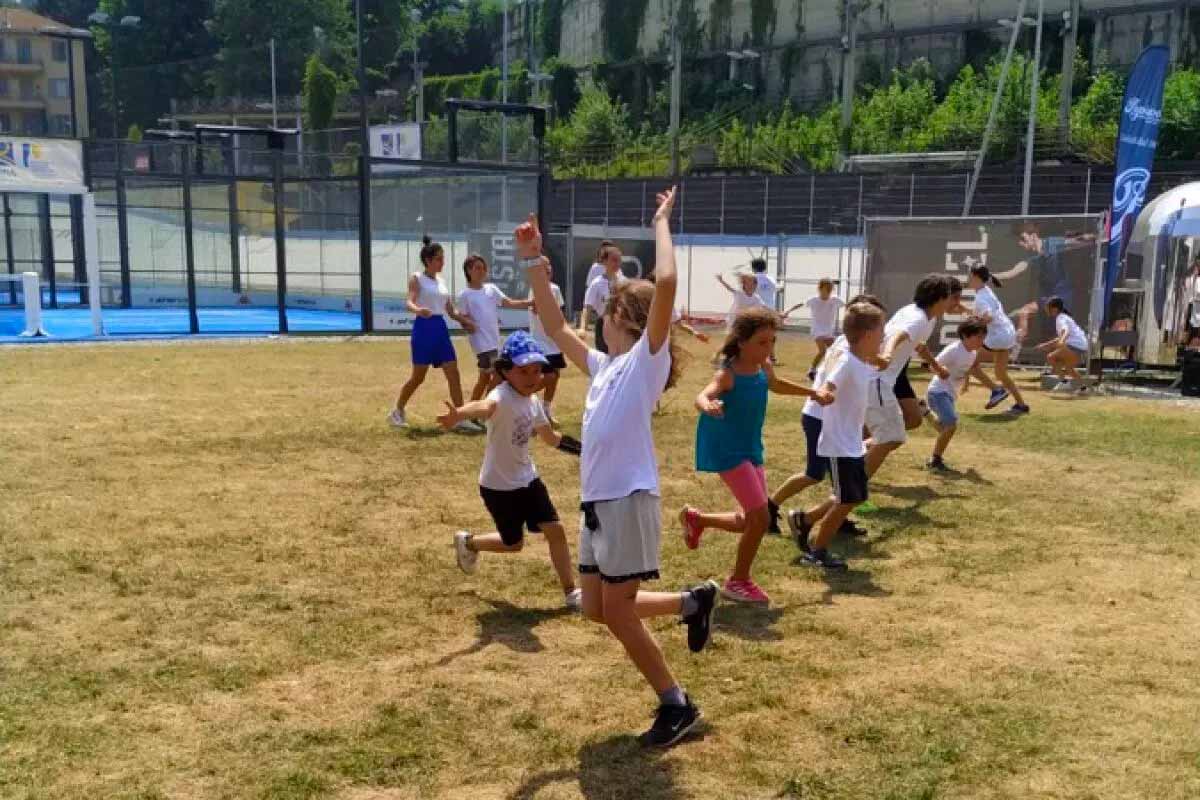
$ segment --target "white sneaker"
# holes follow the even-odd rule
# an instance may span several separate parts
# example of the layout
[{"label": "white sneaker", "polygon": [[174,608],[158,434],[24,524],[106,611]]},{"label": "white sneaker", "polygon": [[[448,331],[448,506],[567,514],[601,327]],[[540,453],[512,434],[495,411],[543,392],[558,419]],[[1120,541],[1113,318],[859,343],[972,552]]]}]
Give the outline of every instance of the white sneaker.
[{"label": "white sneaker", "polygon": [[473,574],[476,570],[478,558],[478,553],[469,549],[468,542],[470,538],[470,534],[466,531],[458,531],[455,535],[455,547],[457,564],[462,571],[467,574]]},{"label": "white sneaker", "polygon": [[582,612],[582,592],[580,588],[575,588],[564,595],[564,603],[566,607],[574,611]]},{"label": "white sneaker", "polygon": [[389,414],[387,418],[390,425],[394,428],[404,428],[408,426],[404,411],[394,408]]}]

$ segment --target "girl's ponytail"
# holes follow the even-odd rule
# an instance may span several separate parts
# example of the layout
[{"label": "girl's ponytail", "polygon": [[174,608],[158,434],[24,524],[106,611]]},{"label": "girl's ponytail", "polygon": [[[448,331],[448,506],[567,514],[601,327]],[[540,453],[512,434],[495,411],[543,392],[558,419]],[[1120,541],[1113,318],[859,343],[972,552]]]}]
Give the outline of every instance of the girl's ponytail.
[{"label": "girl's ponytail", "polygon": [[986,266],[980,265],[971,268],[970,273],[978,278],[986,285],[990,284],[994,288],[1002,288],[1002,283],[998,278],[994,276]]}]

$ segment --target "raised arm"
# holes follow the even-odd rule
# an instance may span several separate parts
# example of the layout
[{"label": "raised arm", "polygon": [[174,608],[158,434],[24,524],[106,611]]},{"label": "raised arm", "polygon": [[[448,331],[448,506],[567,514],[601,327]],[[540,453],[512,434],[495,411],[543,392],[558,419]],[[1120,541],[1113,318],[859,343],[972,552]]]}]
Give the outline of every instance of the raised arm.
[{"label": "raised arm", "polygon": [[444,430],[449,430],[462,421],[466,419],[487,420],[495,413],[496,401],[485,398],[478,401],[469,402],[462,406],[457,408],[449,401],[444,401],[447,410],[436,417],[438,422]]},{"label": "raised arm", "polygon": [[655,355],[669,340],[671,330],[677,282],[674,247],[670,230],[670,218],[676,195],[676,188],[672,187],[667,191],[657,195],[658,208],[654,216],[656,247],[656,283],[645,332],[651,353]]},{"label": "raised arm", "polygon": [[768,363],[763,367],[768,377],[768,385],[769,391],[779,394],[814,398],[819,404],[826,405],[822,403],[820,393],[809,388],[780,377],[776,374],[773,367]]},{"label": "raised arm", "polygon": [[735,289],[726,282],[723,275],[719,274],[716,276],[718,281],[725,289],[731,293],[735,293]]},{"label": "raised arm", "polygon": [[527,222],[519,226],[515,234],[519,257],[526,263],[526,272],[546,335],[550,337],[569,360],[588,375],[588,348],[584,342],[567,324],[564,316],[554,297],[547,266],[549,262],[541,253],[542,239],[535,214],[531,213]]}]

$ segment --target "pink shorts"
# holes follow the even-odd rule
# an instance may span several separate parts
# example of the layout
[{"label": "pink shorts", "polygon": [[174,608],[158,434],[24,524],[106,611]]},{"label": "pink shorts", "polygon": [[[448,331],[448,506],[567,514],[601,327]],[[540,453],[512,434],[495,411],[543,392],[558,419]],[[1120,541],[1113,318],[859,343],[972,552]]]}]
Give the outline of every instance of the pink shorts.
[{"label": "pink shorts", "polygon": [[748,461],[744,461],[736,467],[719,473],[743,511],[747,512],[766,506],[768,502],[767,484],[764,467],[755,465]]}]

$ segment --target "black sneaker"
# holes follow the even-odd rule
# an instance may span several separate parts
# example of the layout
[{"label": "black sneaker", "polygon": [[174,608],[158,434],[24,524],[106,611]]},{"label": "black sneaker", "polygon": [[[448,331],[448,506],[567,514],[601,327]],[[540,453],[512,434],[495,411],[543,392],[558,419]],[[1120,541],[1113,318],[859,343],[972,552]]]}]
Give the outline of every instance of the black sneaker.
[{"label": "black sneaker", "polygon": [[846,536],[855,537],[865,537],[869,534],[868,530],[862,527],[854,520],[847,518],[841,524],[839,528],[839,533]]},{"label": "black sneaker", "polygon": [[695,596],[698,603],[698,610],[690,615],[684,616],[681,623],[687,625],[688,648],[693,652],[697,653],[701,652],[709,641],[712,614],[715,607],[720,586],[714,581],[710,580],[688,590]]},{"label": "black sneaker", "polygon": [[926,465],[931,471],[943,473],[948,472],[949,468],[941,457],[933,456],[927,461]]},{"label": "black sneaker", "polygon": [[656,712],[655,720],[651,728],[639,737],[640,742],[644,747],[666,748],[675,745],[691,731],[701,719],[700,711],[685,694],[686,704],[682,706],[670,705],[660,705]]},{"label": "black sneaker", "polygon": [[774,535],[781,535],[781,530],[779,525],[780,509],[778,505],[773,501],[769,499],[768,503],[769,517],[768,533]]},{"label": "black sneaker", "polygon": [[1019,416],[1029,414],[1031,410],[1027,404],[1014,404],[1006,413],[1011,416]]},{"label": "black sneaker", "polygon": [[810,566],[819,567],[832,571],[846,571],[848,567],[845,561],[838,558],[829,553],[826,549],[820,549],[807,552],[801,556],[803,564]]},{"label": "black sneaker", "polygon": [[993,409],[1005,400],[1009,395],[1008,390],[1001,387],[996,387],[991,392],[988,400],[985,406],[986,411]]},{"label": "black sneaker", "polygon": [[798,547],[804,552],[808,552],[808,538],[812,528],[812,524],[807,522],[803,511],[798,510],[794,510],[788,514],[787,518],[791,534],[796,542]]}]

